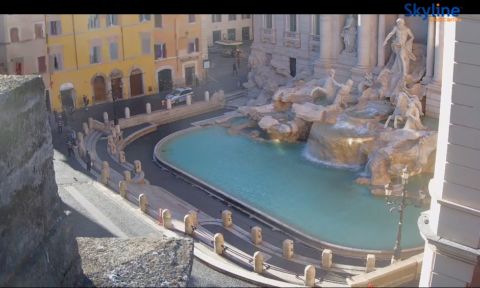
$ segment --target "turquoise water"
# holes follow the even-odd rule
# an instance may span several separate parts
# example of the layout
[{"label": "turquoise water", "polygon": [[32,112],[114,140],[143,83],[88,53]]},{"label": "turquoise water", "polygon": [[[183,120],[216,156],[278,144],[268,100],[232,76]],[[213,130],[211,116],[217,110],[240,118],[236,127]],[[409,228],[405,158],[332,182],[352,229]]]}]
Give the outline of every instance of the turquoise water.
[{"label": "turquoise water", "polygon": [[[197,130],[172,138],[161,147],[161,158],[219,189],[292,227],[318,239],[353,248],[392,250],[395,242],[398,219],[398,213],[390,213],[384,199],[370,195],[368,188],[353,183],[360,171],[345,170],[326,167],[307,160],[304,155],[305,144],[267,143],[256,142],[245,136],[228,134],[225,128],[214,126],[208,128]],[[422,209],[410,206],[406,208],[402,237],[402,248],[411,248],[423,245],[416,223]]]}]

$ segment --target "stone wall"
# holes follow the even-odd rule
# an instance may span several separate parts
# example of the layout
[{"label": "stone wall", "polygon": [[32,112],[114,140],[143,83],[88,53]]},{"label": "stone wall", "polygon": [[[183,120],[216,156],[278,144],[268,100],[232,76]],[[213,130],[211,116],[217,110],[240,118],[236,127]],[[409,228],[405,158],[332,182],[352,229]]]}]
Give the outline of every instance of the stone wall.
[{"label": "stone wall", "polygon": [[14,76],[0,75],[0,82],[0,207],[0,286],[71,286],[79,283],[83,277],[77,244],[65,219],[66,215],[61,208],[61,200],[57,192],[53,166],[53,151],[50,127],[48,126],[43,82],[39,76]]}]

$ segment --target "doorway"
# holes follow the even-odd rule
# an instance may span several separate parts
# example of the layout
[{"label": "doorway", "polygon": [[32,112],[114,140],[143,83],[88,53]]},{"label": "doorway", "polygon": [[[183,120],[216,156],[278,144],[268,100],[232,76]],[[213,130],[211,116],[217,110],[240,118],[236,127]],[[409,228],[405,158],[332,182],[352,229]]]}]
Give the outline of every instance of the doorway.
[{"label": "doorway", "polygon": [[114,70],[110,75],[111,82],[112,98],[116,100],[124,98],[123,97],[123,89],[122,74],[119,70]]},{"label": "doorway", "polygon": [[250,27],[243,27],[242,30],[242,41],[249,41],[250,39]]},{"label": "doorway", "polygon": [[213,31],[212,33],[212,37],[213,43],[211,44],[215,44],[216,41],[220,41],[221,39],[221,31],[219,30],[215,30],[217,31]]},{"label": "doorway", "polygon": [[102,102],[106,101],[107,97],[106,85],[105,78],[102,76],[98,75],[93,79],[93,83],[94,99],[95,102]]},{"label": "doorway", "polygon": [[192,86],[194,81],[195,75],[195,67],[193,66],[189,67],[185,67],[185,82],[187,86]]},{"label": "doorway", "polygon": [[159,70],[157,76],[158,80],[159,92],[164,91],[170,91],[172,88],[172,70],[170,69],[164,69],[160,71]]},{"label": "doorway", "polygon": [[289,58],[290,66],[290,75],[293,77],[295,77],[296,73],[296,58]]},{"label": "doorway", "polygon": [[131,72],[130,79],[130,84],[131,92],[131,96],[135,96],[142,95],[144,94],[143,89],[143,82],[142,71],[139,69],[135,69]]}]

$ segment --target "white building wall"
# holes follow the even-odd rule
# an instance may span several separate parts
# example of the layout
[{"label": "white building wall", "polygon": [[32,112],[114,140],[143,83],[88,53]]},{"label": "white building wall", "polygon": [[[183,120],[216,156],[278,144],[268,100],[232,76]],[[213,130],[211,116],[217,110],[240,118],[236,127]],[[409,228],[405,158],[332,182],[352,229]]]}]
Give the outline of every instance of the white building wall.
[{"label": "white building wall", "polygon": [[440,110],[440,118],[435,173],[429,188],[432,198],[432,204],[428,214],[428,224],[421,230],[427,239],[420,286],[451,286],[460,287],[480,285],[480,280],[478,259],[480,254],[480,114],[480,15],[464,15],[459,23],[444,23],[443,73]]}]

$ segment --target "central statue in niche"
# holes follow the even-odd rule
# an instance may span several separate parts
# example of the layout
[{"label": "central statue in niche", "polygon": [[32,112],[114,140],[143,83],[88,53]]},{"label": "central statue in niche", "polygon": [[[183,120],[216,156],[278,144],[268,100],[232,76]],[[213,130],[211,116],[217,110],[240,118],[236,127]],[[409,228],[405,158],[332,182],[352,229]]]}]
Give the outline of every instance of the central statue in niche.
[{"label": "central statue in niche", "polygon": [[357,20],[355,15],[353,14],[349,14],[345,22],[345,26],[344,26],[340,36],[343,38],[343,43],[344,41],[345,49],[341,53],[354,54],[356,53],[356,47],[357,25]]},{"label": "central statue in niche", "polygon": [[396,20],[396,26],[392,30],[386,37],[384,41],[383,46],[385,46],[393,35],[396,35],[391,45],[392,49],[396,56],[395,61],[392,68],[392,73],[401,72],[405,78],[409,72],[409,66],[410,60],[416,61],[416,58],[412,51],[413,47],[413,41],[415,37],[412,32],[405,24],[404,19],[400,18]]}]

